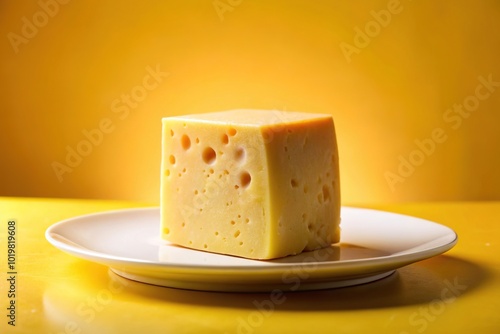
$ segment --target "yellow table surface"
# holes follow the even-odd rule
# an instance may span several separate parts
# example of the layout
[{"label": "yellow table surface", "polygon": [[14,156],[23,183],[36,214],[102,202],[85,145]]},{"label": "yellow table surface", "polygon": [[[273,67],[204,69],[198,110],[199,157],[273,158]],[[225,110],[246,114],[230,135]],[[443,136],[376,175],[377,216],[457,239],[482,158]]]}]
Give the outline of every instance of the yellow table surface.
[{"label": "yellow table surface", "polygon": [[[459,243],[445,254],[401,268],[395,275],[373,283],[352,287],[319,291],[285,293],[280,303],[266,303],[271,297],[265,293],[220,293],[191,291],[153,286],[126,280],[110,272],[107,267],[71,256],[55,248],[46,241],[43,233],[52,224],[60,220],[87,213],[132,207],[151,206],[147,203],[85,200],[16,198],[0,198],[0,318],[0,333],[243,333],[484,333],[500,333],[500,202],[468,202],[371,205],[367,207],[425,218],[453,228],[459,236]],[[10,287],[7,263],[7,233],[9,220],[16,220],[16,327],[8,325],[9,304],[8,291]]]}]

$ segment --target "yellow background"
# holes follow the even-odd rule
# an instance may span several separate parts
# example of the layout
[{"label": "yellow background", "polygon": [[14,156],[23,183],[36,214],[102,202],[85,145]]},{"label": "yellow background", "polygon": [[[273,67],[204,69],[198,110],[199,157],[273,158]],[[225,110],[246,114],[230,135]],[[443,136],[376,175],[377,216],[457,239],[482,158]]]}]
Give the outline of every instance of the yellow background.
[{"label": "yellow background", "polygon": [[[158,201],[161,117],[239,108],[254,108],[329,113],[334,116],[339,144],[343,203],[434,200],[500,200],[500,130],[500,86],[455,128],[443,118],[449,108],[474,96],[480,77],[500,82],[500,3],[496,1],[401,1],[398,5],[390,1],[220,0],[226,7],[215,8],[213,0],[185,1],[74,1],[49,7],[50,14],[39,13],[43,5],[55,0],[35,1],[1,1],[0,11],[0,195],[99,198]],[[65,165],[68,147],[74,149],[86,139],[84,132],[98,128],[105,119],[112,128],[71,171],[63,174],[60,181],[53,168],[54,161]],[[397,173],[401,158],[418,157],[416,140],[429,139],[437,128],[446,139],[421,159],[415,169],[391,187],[386,178],[388,172]],[[123,95],[139,90],[151,68],[170,73],[125,116],[114,112],[112,104]],[[372,36],[353,53],[347,58],[340,45],[356,45],[357,31],[367,28]],[[372,11],[379,13],[394,5],[399,10],[382,24],[376,22]],[[39,23],[34,32],[24,27],[26,22]]]}]

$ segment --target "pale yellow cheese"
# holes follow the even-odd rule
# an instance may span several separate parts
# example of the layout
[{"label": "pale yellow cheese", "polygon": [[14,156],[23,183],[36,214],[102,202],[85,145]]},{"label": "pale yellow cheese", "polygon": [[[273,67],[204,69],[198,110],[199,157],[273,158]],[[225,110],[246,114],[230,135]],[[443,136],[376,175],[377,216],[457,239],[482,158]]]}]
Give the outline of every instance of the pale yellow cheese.
[{"label": "pale yellow cheese", "polygon": [[175,244],[200,250],[257,259],[268,259],[281,257],[327,246],[340,240],[340,196],[337,146],[333,121],[331,115],[261,110],[234,110],[223,112],[163,118],[161,197],[161,234],[163,238]]}]

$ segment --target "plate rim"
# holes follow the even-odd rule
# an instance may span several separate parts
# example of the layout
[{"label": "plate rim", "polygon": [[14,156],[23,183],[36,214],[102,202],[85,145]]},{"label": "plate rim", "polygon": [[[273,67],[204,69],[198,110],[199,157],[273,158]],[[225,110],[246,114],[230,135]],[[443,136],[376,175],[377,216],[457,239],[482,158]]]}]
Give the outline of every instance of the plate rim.
[{"label": "plate rim", "polygon": [[382,214],[407,219],[418,220],[424,223],[438,226],[453,234],[453,239],[445,243],[432,247],[408,253],[397,252],[392,254],[358,259],[350,259],[338,261],[319,262],[283,263],[273,263],[273,265],[212,265],[192,264],[172,263],[129,258],[104,253],[82,247],[70,245],[53,237],[54,231],[61,226],[73,223],[77,220],[84,220],[107,215],[125,215],[133,213],[147,212],[151,213],[161,208],[157,206],[119,209],[84,214],[68,218],[55,223],[48,227],[45,232],[45,237],[48,242],[60,250],[82,259],[99,263],[114,268],[127,268],[134,267],[149,268],[154,267],[158,270],[180,271],[184,273],[191,272],[207,271],[213,274],[220,271],[227,275],[230,271],[235,270],[240,274],[258,274],[282,272],[287,270],[291,270],[299,266],[307,269],[313,267],[315,271],[320,272],[336,270],[345,270],[351,267],[371,266],[384,267],[388,266],[386,270],[397,268],[441,254],[453,248],[458,243],[458,235],[452,228],[423,218],[397,213],[375,209],[347,206],[342,206],[340,210],[349,210],[363,212],[370,212],[378,215]]}]

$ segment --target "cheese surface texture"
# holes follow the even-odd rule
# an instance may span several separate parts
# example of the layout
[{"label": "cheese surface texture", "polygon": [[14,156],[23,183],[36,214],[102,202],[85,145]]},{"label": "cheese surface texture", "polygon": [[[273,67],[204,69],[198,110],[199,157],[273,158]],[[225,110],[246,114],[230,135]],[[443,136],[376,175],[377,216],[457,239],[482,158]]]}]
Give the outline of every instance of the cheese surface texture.
[{"label": "cheese surface texture", "polygon": [[325,247],[340,240],[340,191],[337,146],[333,120],[330,115],[262,110],[233,110],[231,111],[163,118],[162,123],[161,238],[181,246],[206,251],[256,259],[271,259]]}]

